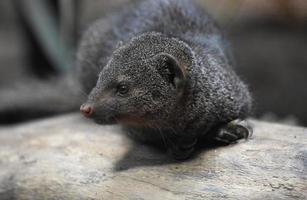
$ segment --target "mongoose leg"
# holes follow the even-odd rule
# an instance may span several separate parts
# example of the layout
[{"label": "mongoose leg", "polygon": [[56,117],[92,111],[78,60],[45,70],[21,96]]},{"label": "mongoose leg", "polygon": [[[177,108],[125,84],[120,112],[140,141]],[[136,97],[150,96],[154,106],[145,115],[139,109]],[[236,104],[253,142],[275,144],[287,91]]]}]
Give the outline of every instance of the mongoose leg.
[{"label": "mongoose leg", "polygon": [[184,160],[190,157],[191,155],[194,151],[194,146],[196,145],[197,141],[197,137],[182,137],[179,139],[174,140],[176,141],[168,141],[169,145],[168,152],[174,159],[179,160]]},{"label": "mongoose leg", "polygon": [[228,144],[234,143],[238,140],[243,138],[246,139],[252,135],[252,129],[251,127],[246,120],[242,120],[239,119],[232,121],[223,126],[219,128],[216,136],[215,139],[216,140],[223,143]]}]

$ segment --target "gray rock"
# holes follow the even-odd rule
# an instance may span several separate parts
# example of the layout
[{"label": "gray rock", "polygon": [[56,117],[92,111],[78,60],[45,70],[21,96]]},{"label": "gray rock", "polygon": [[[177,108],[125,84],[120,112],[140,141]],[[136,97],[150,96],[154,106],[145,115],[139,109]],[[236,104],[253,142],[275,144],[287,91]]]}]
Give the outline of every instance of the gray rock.
[{"label": "gray rock", "polygon": [[172,161],[164,152],[145,145],[134,143],[122,134],[120,128],[115,126],[99,126],[75,114],[71,114],[12,127],[0,127],[0,199],[135,199],[253,199],[307,199],[307,129],[299,127],[293,127],[256,121],[252,121],[254,128],[254,134],[252,138],[230,146],[203,148],[190,160],[183,162]]}]

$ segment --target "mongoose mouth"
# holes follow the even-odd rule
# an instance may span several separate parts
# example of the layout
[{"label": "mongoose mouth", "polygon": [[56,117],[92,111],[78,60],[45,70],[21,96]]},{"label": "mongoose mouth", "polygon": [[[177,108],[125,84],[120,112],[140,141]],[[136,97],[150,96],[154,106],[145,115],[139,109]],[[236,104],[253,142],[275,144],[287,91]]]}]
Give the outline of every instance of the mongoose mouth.
[{"label": "mongoose mouth", "polygon": [[93,117],[94,121],[99,124],[106,125],[118,124],[126,126],[143,127],[148,126],[144,119],[130,116],[126,115],[113,115],[115,116],[103,117],[99,117],[97,118]]},{"label": "mongoose mouth", "polygon": [[116,117],[110,117],[106,118],[94,118],[94,120],[97,124],[106,125],[118,124],[118,121]]},{"label": "mongoose mouth", "polygon": [[141,118],[142,117],[138,117],[127,115],[122,115],[117,118],[118,119],[118,123],[122,125],[132,126],[139,127],[143,127],[148,126],[148,124],[145,119]]}]

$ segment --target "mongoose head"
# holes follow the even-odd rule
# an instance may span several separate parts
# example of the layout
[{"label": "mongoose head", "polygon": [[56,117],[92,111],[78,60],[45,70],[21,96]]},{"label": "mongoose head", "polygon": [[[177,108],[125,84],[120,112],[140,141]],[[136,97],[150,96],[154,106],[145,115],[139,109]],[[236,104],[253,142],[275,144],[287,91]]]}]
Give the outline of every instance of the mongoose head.
[{"label": "mongoose head", "polygon": [[89,95],[86,103],[81,106],[81,111],[87,116],[102,124],[110,124],[117,123],[132,126],[161,126],[169,120],[177,111],[178,104],[184,95],[188,77],[185,66],[189,63],[187,57],[190,50],[186,48],[185,44],[174,39],[168,38],[156,33],[151,33],[132,38],[128,43],[115,50],[106,66],[103,67],[96,84]]}]

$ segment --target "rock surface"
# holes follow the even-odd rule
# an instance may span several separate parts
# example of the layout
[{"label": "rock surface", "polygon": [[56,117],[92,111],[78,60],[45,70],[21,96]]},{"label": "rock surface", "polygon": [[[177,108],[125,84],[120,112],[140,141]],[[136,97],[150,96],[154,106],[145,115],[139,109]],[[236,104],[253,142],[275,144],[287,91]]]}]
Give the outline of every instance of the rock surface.
[{"label": "rock surface", "polygon": [[98,126],[76,114],[72,114],[11,127],[0,127],[0,199],[15,199],[19,200],[42,199],[159,199],[167,200],[192,199],[307,199],[307,128],[293,127],[256,121],[252,121],[254,128],[254,135],[250,140],[223,147],[204,147],[190,160],[183,162],[176,162],[167,157],[164,152],[141,144],[136,144],[122,134],[120,128],[113,126]]}]

